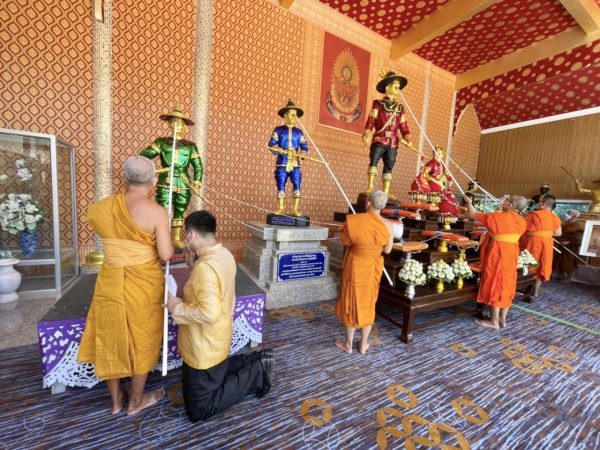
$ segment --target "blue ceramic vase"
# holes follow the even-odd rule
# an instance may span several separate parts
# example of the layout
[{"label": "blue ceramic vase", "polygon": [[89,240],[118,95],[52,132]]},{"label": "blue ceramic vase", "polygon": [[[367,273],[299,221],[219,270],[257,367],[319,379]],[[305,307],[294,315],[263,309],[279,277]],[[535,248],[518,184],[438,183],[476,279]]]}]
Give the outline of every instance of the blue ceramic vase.
[{"label": "blue ceramic vase", "polygon": [[31,232],[25,231],[19,235],[19,244],[23,254],[23,256],[27,257],[35,255],[37,253],[39,245],[39,239],[36,232]]}]

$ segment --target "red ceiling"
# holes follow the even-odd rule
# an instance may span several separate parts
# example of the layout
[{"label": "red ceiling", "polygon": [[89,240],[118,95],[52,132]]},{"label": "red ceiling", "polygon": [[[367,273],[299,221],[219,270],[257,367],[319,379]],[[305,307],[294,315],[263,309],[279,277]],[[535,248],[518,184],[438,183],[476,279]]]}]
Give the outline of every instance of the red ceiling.
[{"label": "red ceiling", "polygon": [[550,78],[543,82],[525,86],[506,93],[502,93],[474,103],[478,118],[482,129],[490,128],[579,110],[600,106],[600,65],[592,66],[562,75]]},{"label": "red ceiling", "polygon": [[[460,90],[457,95],[455,121],[459,118],[461,113],[468,104],[474,103],[483,129],[557,114],[600,106],[600,86],[597,80],[600,75],[600,39],[593,42],[540,61],[527,65]],[[527,107],[519,109],[519,103],[525,103]],[[513,99],[525,96],[517,102]],[[480,112],[485,114],[482,118]]]},{"label": "red ceiling", "polygon": [[364,25],[383,36],[390,39],[398,36],[422,20],[450,0],[326,0],[319,0],[324,3]]},{"label": "red ceiling", "polygon": [[575,21],[558,1],[538,0],[505,0],[493,5],[443,34],[415,51],[418,55],[451,72],[459,74],[552,36],[576,25]]}]

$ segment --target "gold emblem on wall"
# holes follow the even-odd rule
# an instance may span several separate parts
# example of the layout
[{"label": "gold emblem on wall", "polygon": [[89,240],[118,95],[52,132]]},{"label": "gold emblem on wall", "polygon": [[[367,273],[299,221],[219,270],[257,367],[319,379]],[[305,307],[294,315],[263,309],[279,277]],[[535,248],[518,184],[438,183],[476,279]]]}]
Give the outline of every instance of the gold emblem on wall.
[{"label": "gold emblem on wall", "polygon": [[348,47],[339,53],[332,68],[330,89],[326,96],[326,104],[329,111],[335,118],[343,122],[353,122],[360,118],[362,111],[362,106],[360,102],[360,71],[358,63],[354,55]]}]

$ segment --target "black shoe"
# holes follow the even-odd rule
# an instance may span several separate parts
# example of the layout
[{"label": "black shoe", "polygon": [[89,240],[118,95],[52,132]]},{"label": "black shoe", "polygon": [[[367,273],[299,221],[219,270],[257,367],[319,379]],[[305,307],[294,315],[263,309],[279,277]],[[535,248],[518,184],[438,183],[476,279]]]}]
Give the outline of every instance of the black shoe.
[{"label": "black shoe", "polygon": [[272,349],[268,349],[260,352],[260,360],[263,370],[263,386],[257,390],[257,396],[261,398],[267,395],[272,385],[272,374],[274,366],[274,355]]}]

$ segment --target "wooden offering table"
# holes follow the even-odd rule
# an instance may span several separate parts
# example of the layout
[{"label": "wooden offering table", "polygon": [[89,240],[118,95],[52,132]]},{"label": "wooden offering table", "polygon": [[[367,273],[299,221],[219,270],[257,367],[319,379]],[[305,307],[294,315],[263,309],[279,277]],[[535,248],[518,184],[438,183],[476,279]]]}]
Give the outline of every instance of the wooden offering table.
[{"label": "wooden offering table", "polygon": [[[444,292],[438,294],[432,284],[416,288],[416,295],[412,300],[405,296],[405,283],[397,282],[393,287],[384,282],[381,283],[377,305],[377,313],[402,330],[400,340],[407,345],[413,341],[413,331],[450,320],[460,315],[475,315],[475,311],[463,309],[443,317],[420,324],[415,324],[415,318],[417,314],[449,307],[452,307],[476,300],[478,288],[477,282],[473,280],[465,280],[462,289],[457,289],[456,283],[447,284]],[[517,277],[517,291],[524,293],[524,300],[527,301],[533,293],[534,280],[531,275]],[[390,309],[399,311],[403,317],[401,322],[390,315]]]}]

